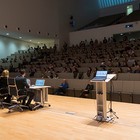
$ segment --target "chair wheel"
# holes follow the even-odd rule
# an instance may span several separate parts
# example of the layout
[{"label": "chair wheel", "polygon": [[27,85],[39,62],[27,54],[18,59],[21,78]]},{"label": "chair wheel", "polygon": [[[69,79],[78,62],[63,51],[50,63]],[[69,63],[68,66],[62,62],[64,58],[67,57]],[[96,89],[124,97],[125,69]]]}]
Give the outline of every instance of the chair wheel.
[{"label": "chair wheel", "polygon": [[4,106],[2,106],[1,109],[4,109]]},{"label": "chair wheel", "polygon": [[20,112],[23,112],[23,109],[20,109]]},{"label": "chair wheel", "polygon": [[48,106],[51,107],[50,103]]},{"label": "chair wheel", "polygon": [[31,111],[35,111],[37,109],[33,109],[32,107]]},{"label": "chair wheel", "polygon": [[12,111],[13,110],[9,110],[8,113],[11,113]]}]

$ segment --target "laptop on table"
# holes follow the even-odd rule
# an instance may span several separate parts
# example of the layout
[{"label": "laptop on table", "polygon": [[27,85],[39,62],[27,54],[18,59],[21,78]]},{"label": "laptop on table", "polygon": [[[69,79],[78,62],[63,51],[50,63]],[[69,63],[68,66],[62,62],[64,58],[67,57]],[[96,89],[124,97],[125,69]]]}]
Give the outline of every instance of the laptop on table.
[{"label": "laptop on table", "polygon": [[105,81],[107,77],[107,71],[97,71],[96,74],[96,76],[91,80],[96,81]]},{"label": "laptop on table", "polygon": [[45,80],[43,79],[36,79],[35,86],[44,86],[45,84]]}]

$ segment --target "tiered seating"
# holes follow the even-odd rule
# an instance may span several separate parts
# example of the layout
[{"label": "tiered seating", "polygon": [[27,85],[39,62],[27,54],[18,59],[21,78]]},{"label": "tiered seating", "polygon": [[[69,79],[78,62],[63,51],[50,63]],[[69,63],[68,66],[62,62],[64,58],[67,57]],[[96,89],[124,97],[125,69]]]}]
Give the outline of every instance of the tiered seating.
[{"label": "tiered seating", "polygon": [[[118,80],[139,80],[139,76],[138,75],[132,73],[135,71],[136,67],[136,63],[140,65],[140,40],[132,40],[134,41],[114,42],[109,42],[100,44],[95,42],[92,44],[83,42],[78,45],[79,46],[68,47],[66,52],[60,51],[62,52],[55,52],[55,56],[53,51],[45,48],[38,48],[38,50],[34,50],[27,52],[29,51],[22,53],[17,53],[8,58],[8,61],[3,63],[1,62],[2,67],[7,67],[11,64],[11,60],[12,62],[13,68],[18,69],[20,62],[20,67],[26,68],[27,73],[31,73],[31,69],[32,70],[36,72],[32,75],[37,78],[42,77],[47,78],[49,77],[53,78],[53,76],[51,77],[50,74],[53,75],[57,72],[59,78],[63,78],[70,79],[74,78],[74,69],[76,69],[76,74],[75,78],[79,79],[79,74],[82,80],[83,79],[91,79],[95,73],[97,68],[98,69],[105,69],[118,74]],[[128,67],[131,67],[132,71],[131,74],[126,75],[122,73],[128,73]],[[87,75],[89,68],[91,69],[91,73]],[[24,58],[28,58],[28,59],[24,64]],[[44,53],[48,53],[48,55],[44,55]],[[16,61],[13,60],[16,59]]]},{"label": "tiered seating", "polygon": [[[1,60],[1,65],[8,67],[10,60],[17,70],[16,73],[10,72],[10,77],[16,77],[17,75],[18,68],[26,68],[27,73],[27,77],[31,76],[30,74],[32,70],[35,71],[34,75],[31,77],[38,78],[45,78],[47,84],[53,87],[51,92],[53,92],[58,86],[61,83],[62,79],[67,79],[70,86],[68,93],[69,96],[74,96],[79,97],[81,90],[84,89],[89,80],[93,77],[97,69],[105,69],[110,71],[110,73],[115,73],[118,75],[117,80],[113,80],[113,100],[119,101],[134,102],[138,103],[140,101],[135,97],[139,95],[140,87],[139,89],[140,76],[139,72],[133,73],[135,70],[137,65],[140,64],[140,40],[131,41],[127,41],[121,42],[116,42],[108,41],[105,43],[100,43],[94,42],[92,43],[82,42],[77,46],[69,47],[66,51],[64,50],[55,53],[51,50],[44,48],[38,48],[37,50],[27,51],[23,53],[17,53],[8,58],[8,61],[3,63]],[[28,58],[28,62],[23,64],[24,58]],[[131,66],[132,72],[128,72],[128,66]],[[53,77],[57,72],[59,79]],[[110,92],[110,88],[108,84],[107,91]],[[91,72],[89,75],[88,73],[91,68]],[[15,58],[18,61],[14,61]],[[19,63],[21,63],[20,67],[19,67]],[[75,79],[73,78],[76,74]],[[135,60],[136,62],[137,64],[135,64]],[[95,97],[95,93],[94,96],[91,97]],[[33,81],[34,83],[34,78]]]},{"label": "tiered seating", "polygon": [[80,30],[85,29],[89,29],[94,28],[107,26],[117,22],[118,20],[125,16],[125,13],[121,13],[119,14],[111,15],[103,17],[100,17],[89,24],[81,28],[80,29]]},{"label": "tiered seating", "polygon": [[140,16],[140,10],[137,10],[133,12],[129,15],[124,17],[117,22],[120,23],[125,23],[130,22],[139,21],[140,19],[139,14]]},{"label": "tiered seating", "polygon": [[122,13],[114,15],[104,16],[106,17],[100,17],[95,20],[94,21],[79,29],[79,30],[88,29],[94,28],[103,27],[110,25],[124,23],[132,22],[137,21],[139,21],[140,19],[139,14],[140,16],[140,10],[137,10],[133,12],[129,15],[126,15],[126,13]]}]

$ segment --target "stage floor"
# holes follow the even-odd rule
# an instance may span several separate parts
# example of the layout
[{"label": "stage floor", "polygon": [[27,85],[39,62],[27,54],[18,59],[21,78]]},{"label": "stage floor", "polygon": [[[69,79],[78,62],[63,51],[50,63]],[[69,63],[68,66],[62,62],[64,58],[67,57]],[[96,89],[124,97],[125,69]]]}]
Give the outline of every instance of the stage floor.
[{"label": "stage floor", "polygon": [[[7,113],[9,109],[0,109],[0,140],[133,140],[140,140],[140,105],[138,104],[123,103],[117,102],[113,102],[113,109],[116,113],[119,119],[115,119],[113,123],[102,122],[98,122],[93,119],[96,114],[96,101],[93,99],[88,99],[69,97],[57,96],[53,95],[49,95],[49,102],[52,106],[50,108],[46,107],[35,111],[29,111],[19,112]],[[109,105],[109,101],[107,104]]]}]

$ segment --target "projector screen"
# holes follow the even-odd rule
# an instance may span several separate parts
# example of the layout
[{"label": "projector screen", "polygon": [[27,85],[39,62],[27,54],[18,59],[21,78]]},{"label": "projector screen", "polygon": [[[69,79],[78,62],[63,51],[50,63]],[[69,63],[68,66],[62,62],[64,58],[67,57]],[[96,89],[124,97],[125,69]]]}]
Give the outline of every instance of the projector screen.
[{"label": "projector screen", "polygon": [[105,8],[114,6],[119,5],[126,3],[128,3],[136,0],[98,0],[99,6],[101,8]]}]

